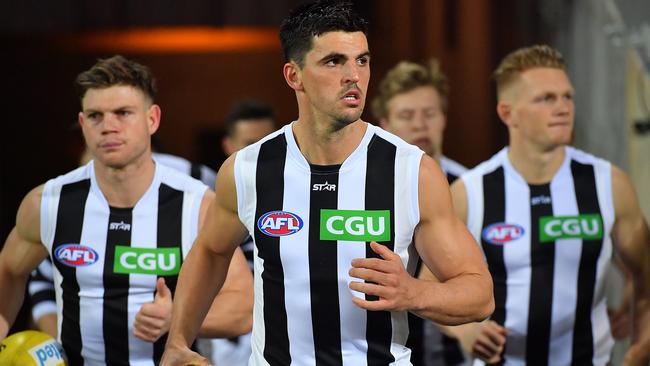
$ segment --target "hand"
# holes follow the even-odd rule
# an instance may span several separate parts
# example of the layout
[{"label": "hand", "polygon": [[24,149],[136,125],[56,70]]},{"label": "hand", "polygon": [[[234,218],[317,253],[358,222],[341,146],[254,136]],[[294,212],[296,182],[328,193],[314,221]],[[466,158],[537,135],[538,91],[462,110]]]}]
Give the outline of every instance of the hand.
[{"label": "hand", "polygon": [[211,364],[209,360],[197,353],[192,351],[187,347],[176,347],[168,344],[161,360],[160,366],[210,366]]},{"label": "hand", "polygon": [[351,282],[349,288],[362,293],[379,297],[377,301],[369,301],[353,296],[353,303],[364,309],[375,311],[379,310],[398,311],[407,310],[413,307],[411,301],[416,295],[416,291],[412,285],[416,280],[407,273],[401,261],[400,257],[385,246],[372,241],[370,245],[373,251],[382,258],[371,258],[353,259],[352,268],[349,272],[350,276],[364,280],[369,282]]},{"label": "hand", "polygon": [[498,363],[501,359],[501,354],[504,348],[506,340],[507,330],[492,320],[488,320],[477,324],[474,332],[465,339],[461,339],[464,348],[470,352],[474,356],[481,359],[488,364]]},{"label": "hand", "polygon": [[631,320],[631,308],[623,306],[618,309],[608,309],[608,311],[610,326],[613,337],[618,340],[623,339],[630,336],[632,327]]},{"label": "hand", "polygon": [[153,303],[144,304],[137,313],[134,321],[133,334],[137,337],[141,339],[152,343],[156,341],[163,335],[169,331],[171,321],[172,305],[172,295],[170,290],[166,285],[163,277],[158,278],[156,286],[156,293]]}]

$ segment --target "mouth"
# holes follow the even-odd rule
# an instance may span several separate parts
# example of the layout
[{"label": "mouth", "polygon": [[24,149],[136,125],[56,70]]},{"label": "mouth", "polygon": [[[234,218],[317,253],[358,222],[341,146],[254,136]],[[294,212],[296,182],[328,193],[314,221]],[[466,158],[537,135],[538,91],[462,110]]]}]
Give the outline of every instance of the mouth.
[{"label": "mouth", "polygon": [[120,142],[104,142],[99,145],[100,149],[107,150],[114,150],[120,147],[123,144]]},{"label": "mouth", "polygon": [[351,89],[347,91],[344,94],[341,99],[348,104],[353,105],[357,105],[360,103],[361,97],[361,92],[357,89]]}]

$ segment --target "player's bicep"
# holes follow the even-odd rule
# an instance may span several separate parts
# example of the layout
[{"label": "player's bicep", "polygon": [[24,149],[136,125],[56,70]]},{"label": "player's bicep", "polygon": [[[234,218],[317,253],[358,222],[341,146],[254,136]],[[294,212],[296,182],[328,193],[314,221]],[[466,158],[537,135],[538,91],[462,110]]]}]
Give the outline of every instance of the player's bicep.
[{"label": "player's bicep", "polygon": [[216,252],[232,252],[249,235],[247,230],[240,220],[237,209],[237,198],[233,172],[234,160],[231,156],[222,166],[218,173],[217,180],[216,191],[213,198],[210,200],[203,226],[200,231],[199,240],[203,245],[207,245],[210,249]]},{"label": "player's bicep", "polygon": [[454,212],[450,193],[444,175],[426,156],[422,161],[420,168],[419,188],[420,220],[415,232],[415,245],[423,261],[435,277],[443,282],[464,273],[482,273],[485,265],[477,245],[465,226],[458,218]]},{"label": "player's bicep", "polygon": [[19,208],[16,219],[16,225],[12,230],[7,238],[3,248],[0,254],[0,264],[3,269],[14,275],[23,276],[27,276],[32,270],[38,266],[47,255],[47,252],[40,239],[40,202],[42,191],[42,186],[29,192],[22,202]]},{"label": "player's bicep", "polygon": [[616,218],[612,233],[612,237],[620,257],[624,263],[630,270],[637,271],[646,267],[650,268],[650,232],[646,221],[640,209],[634,188],[627,175],[614,166],[612,172],[612,186],[614,198],[614,205]]}]

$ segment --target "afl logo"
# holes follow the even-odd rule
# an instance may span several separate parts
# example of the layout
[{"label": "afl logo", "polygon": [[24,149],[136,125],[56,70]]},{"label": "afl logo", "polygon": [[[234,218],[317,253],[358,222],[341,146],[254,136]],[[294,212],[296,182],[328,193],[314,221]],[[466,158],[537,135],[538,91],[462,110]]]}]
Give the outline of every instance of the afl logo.
[{"label": "afl logo", "polygon": [[66,244],[57,248],[54,254],[56,259],[61,263],[67,266],[74,267],[80,267],[94,264],[98,259],[98,255],[96,251],[89,247],[78,244]]},{"label": "afl logo", "polygon": [[284,211],[272,211],[264,214],[260,217],[257,223],[258,230],[267,235],[276,237],[294,234],[300,230],[303,226],[303,220],[298,216],[290,212]]},{"label": "afl logo", "polygon": [[503,223],[494,223],[483,230],[482,235],[483,240],[492,244],[501,245],[514,240],[518,239],[524,235],[524,230],[521,226],[513,224]]}]

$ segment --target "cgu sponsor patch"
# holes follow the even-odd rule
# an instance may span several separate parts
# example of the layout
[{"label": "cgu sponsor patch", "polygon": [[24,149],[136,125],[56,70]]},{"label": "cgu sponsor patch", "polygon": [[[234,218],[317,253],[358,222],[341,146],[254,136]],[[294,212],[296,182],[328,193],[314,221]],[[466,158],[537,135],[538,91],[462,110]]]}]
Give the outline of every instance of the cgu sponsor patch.
[{"label": "cgu sponsor patch", "polygon": [[497,245],[502,245],[520,238],[524,235],[524,228],[520,226],[515,224],[510,224],[505,222],[501,222],[490,225],[483,229],[482,234],[483,240],[489,243]]},{"label": "cgu sponsor patch", "polygon": [[257,226],[260,231],[266,235],[276,237],[290,235],[299,231],[303,226],[303,220],[297,215],[293,213],[285,211],[272,211],[264,214],[258,219]]},{"label": "cgu sponsor patch", "polygon": [[176,275],[180,272],[181,262],[181,253],[180,248],[176,247],[168,248],[141,248],[125,246],[116,246],[115,253],[114,265],[113,269],[115,273],[130,274],[148,274],[160,276],[165,276]]},{"label": "cgu sponsor patch", "polygon": [[365,242],[372,241],[380,242],[389,241],[391,237],[390,214],[390,210],[343,210],[321,209],[320,214],[320,240],[334,240],[357,241]]},{"label": "cgu sponsor patch", "polygon": [[98,258],[97,252],[91,248],[80,244],[65,244],[60,246],[55,250],[54,255],[57,261],[67,266],[74,267],[80,267],[92,265],[97,262]]},{"label": "cgu sponsor patch", "polygon": [[551,242],[560,239],[575,239],[598,240],[603,238],[603,224],[602,217],[598,214],[585,214],[587,215],[567,216],[549,216],[541,217],[539,221],[540,242]]}]

